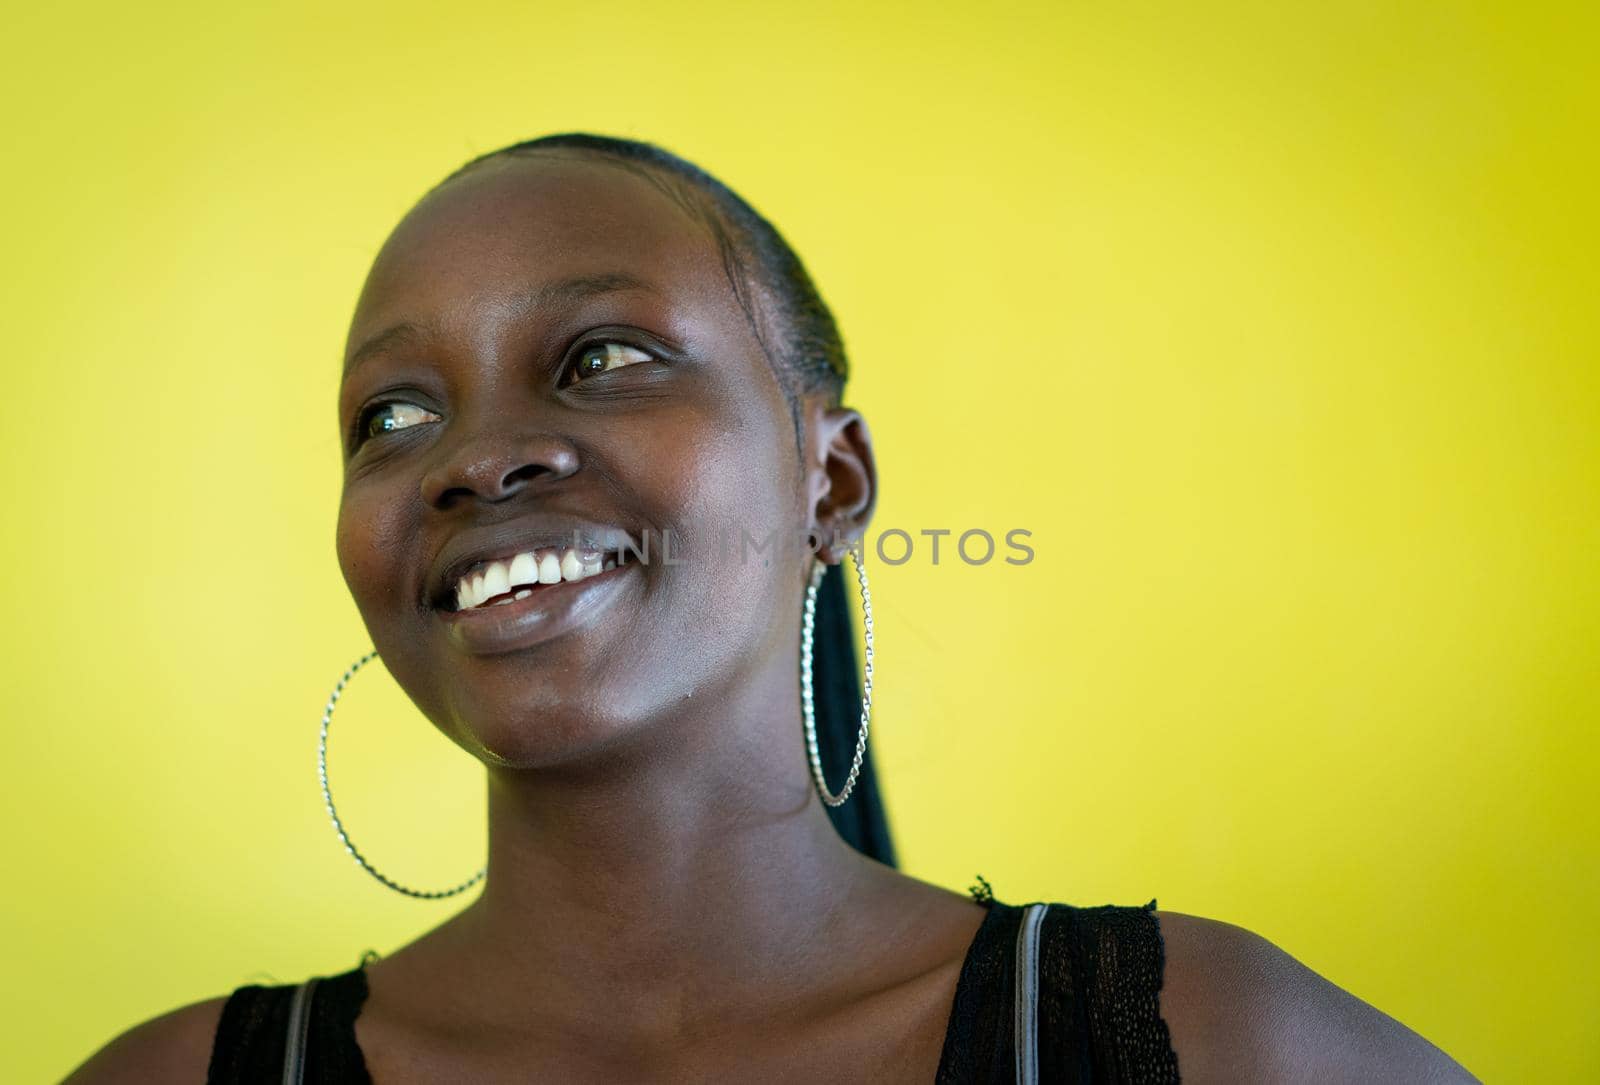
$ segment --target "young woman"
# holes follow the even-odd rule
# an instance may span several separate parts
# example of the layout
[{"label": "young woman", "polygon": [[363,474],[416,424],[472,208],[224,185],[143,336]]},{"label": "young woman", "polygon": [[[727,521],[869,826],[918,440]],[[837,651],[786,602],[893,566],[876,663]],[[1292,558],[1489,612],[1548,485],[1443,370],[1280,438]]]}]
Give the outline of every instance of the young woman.
[{"label": "young woman", "polygon": [[[1225,923],[1142,907],[1023,906],[949,892],[895,871],[872,784],[840,571],[873,515],[877,479],[867,422],[840,402],[847,369],[838,330],[801,264],[777,232],[739,197],[695,167],[649,144],[566,134],[517,145],[473,161],[430,192],[398,226],[372,267],[350,330],[339,408],[346,469],[337,540],[339,563],[379,656],[423,714],[487,768],[490,828],[487,876],[478,900],[410,945],[313,984],[244,987],[132,1028],[92,1058],[69,1080],[474,1081],[1470,1081],[1470,1076],[1430,1043],[1309,971],[1264,939]],[[805,739],[814,716],[841,733],[832,766],[817,764]],[[796,676],[817,673],[815,701]]]}]

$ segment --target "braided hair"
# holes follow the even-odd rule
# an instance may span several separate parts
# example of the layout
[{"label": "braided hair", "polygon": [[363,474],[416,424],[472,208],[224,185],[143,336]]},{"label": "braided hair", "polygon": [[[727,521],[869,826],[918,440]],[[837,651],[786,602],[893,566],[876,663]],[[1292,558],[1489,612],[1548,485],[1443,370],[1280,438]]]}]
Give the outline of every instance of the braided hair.
[{"label": "braided hair", "polygon": [[[801,447],[801,397],[821,393],[830,406],[839,406],[849,369],[839,327],[797,254],[767,219],[718,179],[684,159],[652,143],[570,131],[520,142],[476,157],[445,178],[438,187],[486,162],[510,156],[569,153],[592,156],[630,170],[656,187],[707,228],[718,247],[724,271],[756,339],[785,392],[794,425],[797,454]],[[813,668],[814,703],[821,759],[827,780],[840,781],[848,770],[854,752],[862,694],[842,565],[829,565],[818,590]],[[862,765],[850,802],[826,810],[843,839],[867,855],[891,866],[896,861],[870,750]]]}]

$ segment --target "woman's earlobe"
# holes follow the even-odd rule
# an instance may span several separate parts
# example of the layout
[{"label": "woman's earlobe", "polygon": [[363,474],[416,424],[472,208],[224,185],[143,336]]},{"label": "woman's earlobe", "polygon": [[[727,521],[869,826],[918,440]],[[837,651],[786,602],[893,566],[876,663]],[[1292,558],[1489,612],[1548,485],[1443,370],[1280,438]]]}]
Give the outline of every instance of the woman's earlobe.
[{"label": "woman's earlobe", "polygon": [[812,533],[816,544],[813,549],[817,559],[829,565],[840,564],[844,559],[853,543],[857,540],[858,536],[837,525],[826,525]]}]

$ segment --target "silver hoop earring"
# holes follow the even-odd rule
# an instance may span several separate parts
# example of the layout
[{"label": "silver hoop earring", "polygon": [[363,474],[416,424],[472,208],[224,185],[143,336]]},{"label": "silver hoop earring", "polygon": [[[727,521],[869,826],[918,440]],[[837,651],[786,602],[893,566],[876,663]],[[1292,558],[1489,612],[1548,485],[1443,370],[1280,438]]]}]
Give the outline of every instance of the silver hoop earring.
[{"label": "silver hoop earring", "polygon": [[851,767],[841,791],[835,796],[828,789],[822,768],[816,726],[812,676],[816,601],[819,587],[827,566],[819,561],[814,561],[807,591],[802,623],[800,675],[805,736],[812,774],[820,798],[829,807],[838,807],[848,799],[856,783],[866,752],[872,704],[874,645],[870,594],[859,542],[852,542],[847,550],[854,562],[861,593],[865,641],[863,695],[858,737]]},{"label": "silver hoop earring", "polygon": [[442,899],[459,894],[486,877],[486,866],[468,880],[453,888],[439,891],[420,891],[396,883],[374,868],[351,842],[336,812],[328,781],[326,758],[328,729],[332,713],[346,685],[360,668],[378,656],[375,650],[364,655],[347,669],[334,688],[321,717],[318,757],[318,773],[327,812],[339,839],[347,851],[360,866],[386,887],[415,898],[428,899]]}]

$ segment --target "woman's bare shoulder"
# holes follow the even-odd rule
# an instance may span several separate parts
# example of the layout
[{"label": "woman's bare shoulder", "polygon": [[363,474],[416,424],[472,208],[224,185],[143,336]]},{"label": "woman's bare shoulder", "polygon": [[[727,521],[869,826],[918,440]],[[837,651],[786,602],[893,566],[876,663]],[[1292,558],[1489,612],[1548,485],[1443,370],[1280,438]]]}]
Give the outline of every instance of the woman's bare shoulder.
[{"label": "woman's bare shoulder", "polygon": [[154,1081],[205,1081],[217,1027],[228,996],[220,996],[189,1004],[135,1025],[113,1038],[64,1079],[63,1085],[102,1085]]},{"label": "woman's bare shoulder", "polygon": [[1159,1001],[1185,1081],[1324,1081],[1471,1082],[1477,1079],[1424,1037],[1322,977],[1261,935],[1227,922],[1157,910],[1167,961]]}]

